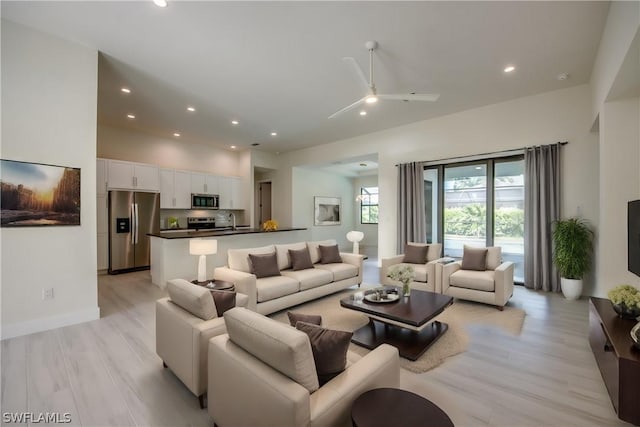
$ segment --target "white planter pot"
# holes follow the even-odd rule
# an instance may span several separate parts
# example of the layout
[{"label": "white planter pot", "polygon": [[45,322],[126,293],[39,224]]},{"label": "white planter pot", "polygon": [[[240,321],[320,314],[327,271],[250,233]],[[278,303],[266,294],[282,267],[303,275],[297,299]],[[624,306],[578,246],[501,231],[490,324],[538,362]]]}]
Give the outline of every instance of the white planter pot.
[{"label": "white planter pot", "polygon": [[566,299],[571,300],[575,300],[579,299],[582,293],[583,285],[583,281],[580,279],[569,279],[561,277],[561,288],[564,295]]}]

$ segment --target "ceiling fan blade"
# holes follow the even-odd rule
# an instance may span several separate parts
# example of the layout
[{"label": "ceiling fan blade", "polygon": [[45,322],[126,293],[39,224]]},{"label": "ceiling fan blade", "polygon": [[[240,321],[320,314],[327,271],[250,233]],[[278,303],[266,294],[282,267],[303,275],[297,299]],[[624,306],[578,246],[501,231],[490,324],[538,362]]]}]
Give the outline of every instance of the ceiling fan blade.
[{"label": "ceiling fan blade", "polygon": [[440,95],[438,94],[378,94],[377,97],[384,100],[390,100],[413,101],[420,101],[433,102],[437,101]]},{"label": "ceiling fan blade", "polygon": [[355,108],[361,104],[365,102],[365,101],[368,96],[366,96],[346,107],[334,113],[327,118],[331,119],[334,118],[339,115]]},{"label": "ceiling fan blade", "polygon": [[365,91],[369,91],[369,83],[362,69],[357,62],[353,57],[342,57],[344,63],[348,65],[355,75]]}]

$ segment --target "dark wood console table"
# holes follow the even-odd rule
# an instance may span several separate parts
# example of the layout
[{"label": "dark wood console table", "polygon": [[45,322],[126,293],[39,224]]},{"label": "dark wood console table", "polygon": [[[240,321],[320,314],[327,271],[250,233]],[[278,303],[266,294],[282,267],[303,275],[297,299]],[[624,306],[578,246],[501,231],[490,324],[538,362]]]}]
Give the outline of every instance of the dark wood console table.
[{"label": "dark wood console table", "polygon": [[591,297],[589,307],[590,311],[589,316],[590,329],[589,334],[590,344],[611,400],[619,418],[635,425],[640,425],[640,406],[639,402],[640,390],[640,351],[634,349],[630,331],[637,321],[623,319],[618,316],[613,309],[610,301],[606,299]]}]

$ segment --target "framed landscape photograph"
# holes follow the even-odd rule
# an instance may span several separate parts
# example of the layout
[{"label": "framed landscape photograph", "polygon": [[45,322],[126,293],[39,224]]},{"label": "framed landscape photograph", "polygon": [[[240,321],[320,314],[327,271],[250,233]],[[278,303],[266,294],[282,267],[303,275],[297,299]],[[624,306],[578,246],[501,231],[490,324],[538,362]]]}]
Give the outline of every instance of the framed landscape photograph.
[{"label": "framed landscape photograph", "polygon": [[316,196],[314,199],[314,225],[318,226],[333,225],[340,225],[341,205],[341,199],[338,197],[320,197]]},{"label": "framed landscape photograph", "polygon": [[0,159],[0,227],[22,227],[68,225],[80,225],[80,169],[67,167],[17,161]]}]

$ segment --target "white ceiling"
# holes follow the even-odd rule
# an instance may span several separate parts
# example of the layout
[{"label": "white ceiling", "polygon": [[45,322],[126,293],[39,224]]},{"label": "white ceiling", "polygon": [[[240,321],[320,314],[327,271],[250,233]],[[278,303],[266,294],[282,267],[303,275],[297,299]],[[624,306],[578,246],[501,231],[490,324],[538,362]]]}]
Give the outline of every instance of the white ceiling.
[{"label": "white ceiling", "polygon": [[[183,141],[244,148],[260,142],[260,149],[282,152],[346,138],[493,103],[588,82],[608,10],[608,2],[203,2],[170,1],[168,8],[160,9],[149,0],[133,2],[25,2],[2,1],[1,17],[99,49],[101,53],[99,65],[99,121],[113,126],[130,127],[169,138],[178,131]],[[358,109],[331,120],[327,116],[365,95],[350,69],[342,62],[342,57],[353,56],[366,71],[368,59],[364,41],[379,41],[376,59],[376,84],[383,93],[441,93],[437,103],[381,102],[370,108],[367,117],[359,117]],[[506,76],[501,69],[513,63],[517,71]],[[561,82],[555,78],[560,73],[570,73],[570,78]],[[126,84],[133,92],[125,96],[118,89]],[[197,107],[195,114],[185,111],[188,104]],[[126,113],[135,113],[136,120],[126,119]],[[241,121],[239,126],[231,126],[232,118]],[[270,131],[278,131],[278,137],[270,137]]]}]

